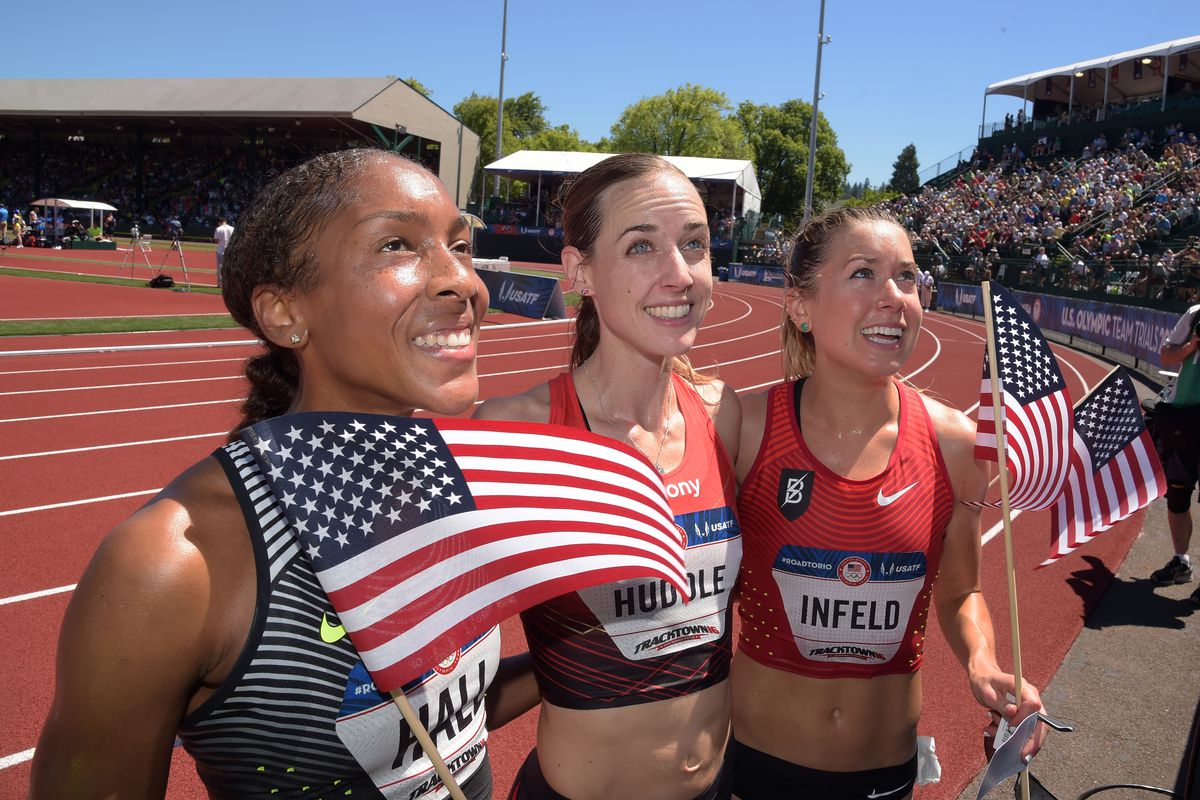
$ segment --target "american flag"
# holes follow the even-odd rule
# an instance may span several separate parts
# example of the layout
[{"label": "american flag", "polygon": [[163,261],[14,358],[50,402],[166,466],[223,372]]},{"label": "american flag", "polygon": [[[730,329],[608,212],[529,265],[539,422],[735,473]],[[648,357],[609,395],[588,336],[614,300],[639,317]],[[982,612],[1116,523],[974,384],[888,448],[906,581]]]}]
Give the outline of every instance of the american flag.
[{"label": "american flag", "polygon": [[313,564],[318,579],[379,689],[389,692],[430,669],[472,637],[529,606],[584,587],[631,578],[659,578],[687,594],[682,535],[672,517],[660,478],[650,464],[619,444],[584,431],[547,425],[450,419],[433,420],[346,413],[300,413],[261,422],[242,432]]},{"label": "american flag", "polygon": [[[1009,501],[1012,508],[1034,510],[1050,507],[1060,493],[1066,477],[1072,425],[1071,401],[1055,358],[1037,326],[1011,294],[997,283],[990,286],[1001,401],[1004,413],[1005,446],[1009,478]],[[988,357],[985,349],[975,451],[976,458],[998,462],[996,429]],[[998,503],[984,503],[995,508]]]},{"label": "american flag", "polygon": [[1064,490],[1052,510],[1051,553],[1042,566],[1053,562],[1165,493],[1166,485],[1161,465],[1144,419],[1133,383],[1124,369],[1117,367],[1076,408],[1069,473]]}]

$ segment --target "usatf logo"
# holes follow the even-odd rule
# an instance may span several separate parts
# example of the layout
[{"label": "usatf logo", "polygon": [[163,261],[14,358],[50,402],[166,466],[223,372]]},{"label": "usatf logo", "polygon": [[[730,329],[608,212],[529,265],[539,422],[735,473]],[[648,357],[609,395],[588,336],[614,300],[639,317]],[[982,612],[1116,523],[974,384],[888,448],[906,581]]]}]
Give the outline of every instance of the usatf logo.
[{"label": "usatf logo", "polygon": [[784,469],[781,473],[777,496],[777,501],[780,512],[789,521],[794,521],[806,511],[809,505],[812,493],[813,470],[806,470]]},{"label": "usatf logo", "polygon": [[433,668],[439,675],[448,675],[453,673],[459,662],[461,655],[461,650],[456,650]]},{"label": "usatf logo", "polygon": [[868,562],[858,556],[851,556],[841,561],[837,569],[837,575],[844,584],[854,587],[862,585],[870,578],[871,568]]}]

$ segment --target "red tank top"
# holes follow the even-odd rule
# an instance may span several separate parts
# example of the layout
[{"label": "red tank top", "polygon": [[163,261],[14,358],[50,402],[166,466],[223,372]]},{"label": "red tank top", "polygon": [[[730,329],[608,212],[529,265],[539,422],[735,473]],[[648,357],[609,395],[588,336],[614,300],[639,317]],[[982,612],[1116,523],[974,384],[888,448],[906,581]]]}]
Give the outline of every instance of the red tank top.
[{"label": "red tank top", "polygon": [[[542,697],[555,705],[578,710],[632,705],[683,696],[720,683],[728,677],[732,648],[732,608],[730,601],[741,558],[741,534],[734,512],[736,479],[727,454],[702,401],[688,382],[674,375],[674,389],[685,421],[687,441],[683,463],[662,476],[675,520],[687,539],[685,555],[690,587],[687,605],[672,586],[663,580],[632,580],[607,584],[565,595],[527,610],[521,615]],[[550,381],[550,423],[588,428],[570,373],[563,373]]]},{"label": "red tank top", "polygon": [[814,457],[804,442],[798,418],[802,382],[782,384],[769,391],[763,442],[738,498],[738,515],[746,534],[740,593],[740,649],[762,665],[816,678],[869,678],[877,675],[915,672],[920,667],[926,621],[934,580],[938,572],[946,528],[953,509],[953,492],[931,420],[917,391],[897,382],[900,400],[898,436],[886,469],[868,480],[851,480],[836,474]]}]

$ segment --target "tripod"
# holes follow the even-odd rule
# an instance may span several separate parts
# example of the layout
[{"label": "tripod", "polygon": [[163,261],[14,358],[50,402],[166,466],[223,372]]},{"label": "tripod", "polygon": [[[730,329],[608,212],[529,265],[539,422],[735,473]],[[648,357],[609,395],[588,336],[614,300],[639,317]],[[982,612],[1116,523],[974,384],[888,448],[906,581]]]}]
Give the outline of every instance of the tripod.
[{"label": "tripod", "polygon": [[147,255],[151,251],[150,235],[142,236],[136,225],[131,231],[130,247],[125,249],[125,256],[116,273],[120,275],[126,266],[129,265],[130,275],[132,279],[136,260],[135,252],[140,254],[148,272],[153,273],[154,269]]},{"label": "tripod", "polygon": [[172,251],[177,252],[179,256],[180,267],[183,273],[184,285],[183,292],[190,292],[190,282],[185,261],[183,248],[181,240],[178,234],[172,234],[172,243],[165,254],[162,263],[159,268],[160,274],[168,259]]}]

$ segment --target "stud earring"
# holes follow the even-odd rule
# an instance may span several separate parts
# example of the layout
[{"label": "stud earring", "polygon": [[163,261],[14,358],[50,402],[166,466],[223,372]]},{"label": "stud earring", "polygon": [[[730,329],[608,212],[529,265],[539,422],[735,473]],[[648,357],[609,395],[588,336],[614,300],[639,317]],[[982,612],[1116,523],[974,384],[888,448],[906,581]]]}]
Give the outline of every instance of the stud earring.
[{"label": "stud earring", "polygon": [[290,336],[289,339],[292,344],[299,344],[303,339],[303,334],[293,332]]},{"label": "stud earring", "polygon": [[798,327],[801,333],[808,333],[811,331],[811,327],[810,323],[806,322],[801,322]]},{"label": "stud earring", "polygon": [[590,295],[590,291],[588,287],[582,287],[580,290],[580,295],[585,297]]}]

